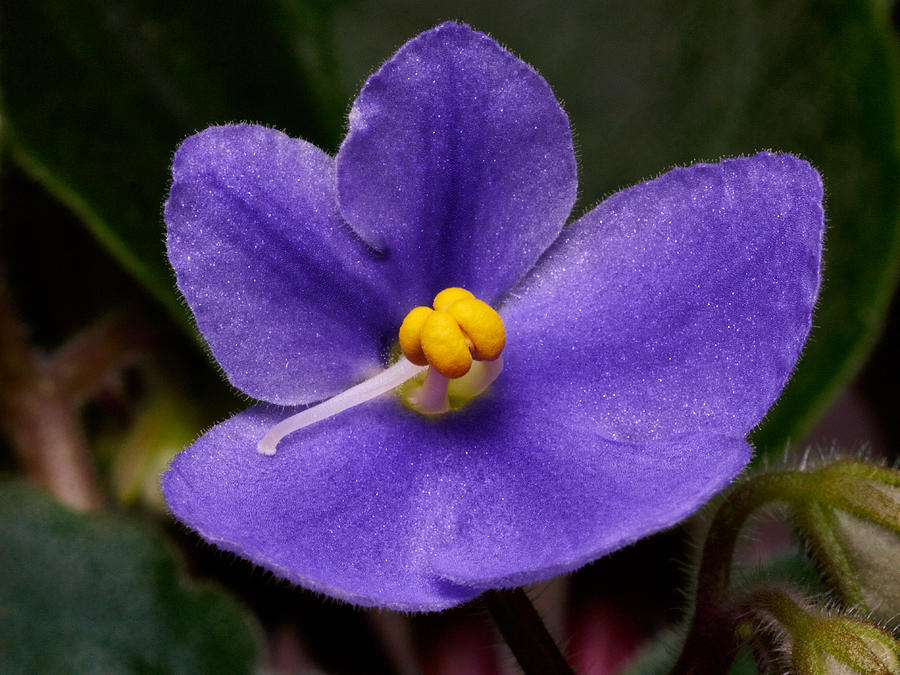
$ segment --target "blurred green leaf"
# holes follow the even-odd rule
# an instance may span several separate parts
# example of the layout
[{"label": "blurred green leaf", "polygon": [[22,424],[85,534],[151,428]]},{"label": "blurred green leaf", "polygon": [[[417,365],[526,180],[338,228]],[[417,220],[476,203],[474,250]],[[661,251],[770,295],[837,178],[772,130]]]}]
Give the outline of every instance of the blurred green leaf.
[{"label": "blurred green leaf", "polygon": [[212,2],[160,3],[147,0],[94,0],[75,2],[0,0],[0,83],[3,89],[3,112],[15,158],[79,216],[111,253],[185,324],[190,322],[177,296],[164,253],[161,207],[167,195],[171,155],[184,137],[211,124],[249,119],[280,127],[327,147],[336,144],[344,103],[330,87],[330,53],[326,39],[331,3],[323,0],[265,3]]},{"label": "blurred green leaf", "polygon": [[826,276],[810,343],[784,395],[754,436],[760,449],[780,449],[789,437],[798,442],[841,387],[858,369],[882,327],[898,268],[898,178],[895,46],[884,5],[858,0],[723,3],[717,0],[580,2],[547,4],[534,0],[504,0],[488,4],[472,0],[428,3],[364,0],[337,14],[339,68],[348,91],[402,41],[445,18],[456,18],[491,34],[541,71],[568,111],[580,152],[581,201],[575,213],[582,213],[608,193],[657,174],[673,165],[771,149],[799,154],[813,163],[824,176],[827,198]]},{"label": "blurred green leaf", "polygon": [[215,393],[223,391],[219,380],[209,386],[212,391],[203,391],[201,381],[189,382],[182,372],[173,367],[172,371],[164,371],[162,364],[154,364],[145,371],[146,389],[144,396],[125,429],[110,430],[94,445],[100,449],[95,454],[105,460],[109,485],[113,494],[122,505],[140,505],[144,510],[163,514],[169,512],[160,488],[160,476],[165,472],[175,455],[193,442],[201,431],[208,428],[246,404]]},{"label": "blurred green leaf", "polygon": [[24,484],[0,482],[0,626],[0,673],[117,673],[158,672],[187,673],[252,672],[257,659],[257,636],[247,617],[235,601],[210,588],[186,587],[179,582],[176,565],[163,540],[145,527],[121,516],[74,513]]},{"label": "blurred green leaf", "polygon": [[[667,675],[671,673],[680,653],[685,637],[684,630],[667,630],[653,637],[637,652],[633,658],[618,675]],[[757,675],[759,671],[748,649],[742,648],[735,661],[727,671],[728,675]]]},{"label": "blurred green leaf", "polygon": [[198,430],[204,428],[198,407],[174,387],[165,391],[156,392],[137,414],[130,428],[117,445],[117,452],[113,453],[109,478],[117,499],[124,504],[140,504],[149,510],[166,513],[167,507],[159,487],[160,479],[176,454],[196,440]]}]

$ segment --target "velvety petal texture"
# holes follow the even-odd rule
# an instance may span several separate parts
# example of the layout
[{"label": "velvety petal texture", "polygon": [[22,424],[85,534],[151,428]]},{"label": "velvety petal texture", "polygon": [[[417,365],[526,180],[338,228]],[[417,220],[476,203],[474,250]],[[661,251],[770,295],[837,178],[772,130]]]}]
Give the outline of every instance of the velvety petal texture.
[{"label": "velvety petal texture", "polygon": [[255,398],[282,404],[306,403],[333,395],[380,367],[397,319],[385,310],[383,299],[388,297],[373,253],[342,220],[336,204],[334,160],[314,146],[272,129],[249,125],[215,126],[188,138],[177,151],[173,165],[173,183],[165,211],[168,253],[179,287],[192,310],[200,330],[232,384]]},{"label": "velvety petal texture", "polygon": [[615,194],[568,228],[502,309],[508,336],[502,387],[526,392],[534,413],[552,419],[573,419],[610,439],[636,443],[702,429],[742,437],[758,423],[780,393],[795,364],[809,331],[820,281],[824,223],[822,179],[809,164],[791,155],[762,153],[755,156],[681,168]]},{"label": "velvety petal texture", "polygon": [[[684,518],[732,480],[751,458],[745,436],[775,401],[796,362],[809,330],[819,284],[824,220],[820,177],[805,161],[771,153],[678,169],[614,195],[558,234],[575,198],[575,165],[567,119],[543,79],[485,35],[456,24],[443,24],[405,44],[366,84],[351,111],[349,132],[335,161],[311,145],[257,125],[216,126],[188,139],[176,154],[166,215],[169,252],[177,281],[217,359],[235,385],[270,404],[258,405],[213,428],[176,458],[163,479],[163,491],[174,516],[210,541],[303,586],[353,603],[413,611],[436,610],[466,601],[488,588],[515,586],[566,572]],[[282,438],[275,456],[262,456],[255,448],[268,430],[306,404],[338,392],[384,366],[405,312],[457,284],[499,308],[506,325],[505,369],[488,390],[460,409],[437,416],[420,416],[390,393]]]},{"label": "velvety petal texture", "polygon": [[640,445],[610,442],[576,423],[548,426],[546,418],[533,415],[514,400],[489,399],[434,421],[405,409],[393,396],[366,404],[284,438],[275,457],[262,456],[253,449],[258,439],[286,413],[283,409],[257,406],[219,425],[175,459],[163,482],[164,495],[176,516],[214,544],[248,558],[299,584],[354,603],[414,611],[436,610],[467,600],[486,588],[519,585],[578,568],[590,560],[682,519],[724,487],[750,458],[750,447],[741,439],[702,434],[686,435]]},{"label": "velvety petal texture", "polygon": [[522,276],[559,233],[576,198],[576,165],[568,121],[547,83],[534,70],[485,35],[458,24],[445,23],[408,42],[368,80],[350,111],[349,130],[337,158],[339,200],[343,215],[362,237],[385,254],[395,268],[398,292],[427,303],[435,292],[449,286],[462,286],[492,304]]}]

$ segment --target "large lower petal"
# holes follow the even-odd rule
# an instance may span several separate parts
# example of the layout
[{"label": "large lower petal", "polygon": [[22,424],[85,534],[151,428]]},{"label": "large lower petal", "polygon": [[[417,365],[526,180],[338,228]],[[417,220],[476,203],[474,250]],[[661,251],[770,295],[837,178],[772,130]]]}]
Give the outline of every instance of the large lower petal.
[{"label": "large lower petal", "polygon": [[192,310],[200,330],[232,383],[252,397],[282,404],[295,404],[317,400],[343,389],[377,367],[400,318],[384,308],[381,275],[373,254],[342,220],[336,205],[334,160],[310,144],[269,128],[247,125],[212,127],[187,139],[175,155],[170,196],[165,208],[168,253],[179,287]]},{"label": "large lower petal", "polygon": [[500,395],[481,399],[462,410],[433,420],[411,412],[389,397],[368,403],[284,438],[275,457],[258,455],[254,446],[268,428],[289,411],[257,406],[218,426],[177,457],[163,480],[163,490],[173,514],[214,544],[248,558],[301,585],[357,604],[415,611],[435,610],[463,602],[487,587],[525,583],[574,569],[597,557],[680,520],[725,486],[746,463],[751,453],[745,441],[708,434],[685,435],[640,446],[607,441],[572,417],[561,419],[531,414],[519,399]]},{"label": "large lower petal", "polygon": [[431,563],[433,572],[447,581],[478,589],[515,587],[569,572],[643,537],[669,527],[689,516],[729,484],[748,462],[752,452],[745,440],[708,433],[685,434],[640,445],[619,443],[596,437],[583,429],[559,431],[558,425],[550,424],[543,435],[521,439],[489,459],[469,468],[464,491],[457,496],[456,538],[437,548]]},{"label": "large lower petal", "polygon": [[495,300],[523,275],[556,237],[571,210],[576,194],[576,166],[568,121],[546,82],[530,67],[485,35],[460,24],[445,23],[410,40],[366,82],[350,113],[348,134],[337,157],[339,202],[345,219],[369,242],[384,253],[395,274],[396,292],[412,305],[429,303],[433,294],[446,286],[464,286],[489,303]]},{"label": "large lower petal", "polygon": [[613,195],[566,230],[521,286],[510,296],[502,312],[507,328],[506,370],[496,385],[514,392],[528,391],[535,411],[554,416],[571,415],[609,439],[638,442],[711,427],[741,437],[759,422],[781,391],[807,338],[820,280],[823,227],[822,183],[814,168],[793,156],[765,154],[678,169]]}]

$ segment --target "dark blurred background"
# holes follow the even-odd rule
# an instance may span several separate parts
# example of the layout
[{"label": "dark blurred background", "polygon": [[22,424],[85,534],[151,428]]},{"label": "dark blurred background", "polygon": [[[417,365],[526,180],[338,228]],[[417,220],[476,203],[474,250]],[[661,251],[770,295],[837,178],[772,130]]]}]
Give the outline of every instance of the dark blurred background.
[{"label": "dark blurred background", "polygon": [[[900,312],[892,302],[900,253],[896,22],[890,2],[718,2],[714,0],[546,3],[281,0],[276,2],[0,1],[0,70],[2,173],[0,193],[0,268],[7,321],[0,342],[9,366],[2,382],[5,436],[0,441],[0,467],[5,477],[36,480],[21,421],[38,419],[56,398],[44,391],[23,408],[18,371],[22,343],[44,365],[112,320],[121,358],[99,362],[85,393],[68,410],[102,497],[102,525],[85,534],[83,519],[18,491],[0,504],[28,503],[32,568],[12,571],[0,585],[0,616],[16,626],[0,639],[0,671],[14,672],[69,663],[76,643],[87,653],[126,651],[129,659],[110,656],[108,672],[162,671],[241,672],[263,662],[271,671],[490,673],[514,668],[478,603],[438,615],[413,616],[355,609],[289,586],[245,562],[207,546],[166,515],[157,482],[169,459],[208,426],[246,406],[210,361],[177,294],[164,256],[162,212],[172,152],[186,136],[211,124],[245,120],[271,125],[334,152],[340,144],[350,103],[364,80],[407,39],[445,19],[458,19],[489,33],[545,76],[569,114],[578,149],[581,188],[573,219],[611,192],[680,164],[771,149],[799,154],[817,166],[826,181],[826,276],[811,341],[783,397],[754,435],[758,463],[795,462],[803,453],[826,454],[837,448],[895,461],[900,435],[896,393]],[[633,650],[682,617],[696,522],[658,535],[533,591],[548,623],[583,672],[616,672]],[[68,630],[89,602],[113,616],[138,596],[147,608],[127,617],[132,630],[110,623],[113,637]],[[757,539],[758,556],[790,546],[785,530],[773,526]],[[142,572],[108,599],[103,574],[133,566]],[[92,566],[39,564],[79,557],[82,545]],[[123,554],[117,527],[141,542]],[[212,590],[184,585],[187,576],[213,583]],[[24,583],[45,588],[40,600],[30,600]],[[85,593],[70,596],[66,585],[83,584]],[[0,537],[21,525],[0,523]]]}]

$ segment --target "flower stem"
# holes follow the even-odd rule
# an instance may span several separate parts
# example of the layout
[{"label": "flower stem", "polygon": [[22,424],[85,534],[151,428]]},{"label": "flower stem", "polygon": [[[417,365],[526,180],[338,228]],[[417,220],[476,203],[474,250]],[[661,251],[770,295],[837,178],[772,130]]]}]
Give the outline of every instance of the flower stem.
[{"label": "flower stem", "polygon": [[147,345],[148,333],[139,329],[143,324],[132,317],[122,315],[104,320],[75,338],[50,358],[32,348],[25,328],[17,315],[9,289],[0,273],[0,382],[0,427],[8,433],[23,468],[32,482],[47,490],[69,506],[81,510],[99,509],[105,503],[81,428],[78,410],[85,396],[124,361]]},{"label": "flower stem", "polygon": [[739,534],[747,519],[763,505],[776,501],[786,501],[804,494],[806,475],[799,471],[785,471],[760,475],[737,487],[720,506],[712,521],[703,551],[697,585],[696,607],[690,631],[678,661],[672,671],[673,675],[725,672],[732,662],[739,646],[736,635],[741,610],[729,602],[727,595],[730,584],[733,555]]},{"label": "flower stem", "polygon": [[543,674],[550,675],[561,674],[572,675],[573,671],[565,659],[525,592],[520,588],[501,590],[492,590],[482,594],[482,601],[490,613],[502,636],[526,674]]},{"label": "flower stem", "polygon": [[26,472],[33,482],[47,490],[72,507],[83,510],[99,508],[103,501],[77,422],[67,409],[54,380],[49,374],[43,360],[30,346],[25,329],[16,315],[8,289],[0,277],[0,380],[4,381],[0,395],[0,422],[8,433]]},{"label": "flower stem", "polygon": [[745,613],[762,613],[771,616],[777,623],[785,628],[791,636],[795,636],[808,630],[808,626],[811,621],[809,614],[801,609],[797,602],[788,591],[775,587],[766,587],[758,588],[744,599]]},{"label": "flower stem", "polygon": [[62,396],[74,406],[78,406],[99,388],[108,376],[142,355],[157,340],[156,330],[150,327],[136,310],[112,313],[102,318],[67,340],[46,362],[49,373],[56,383]]}]

